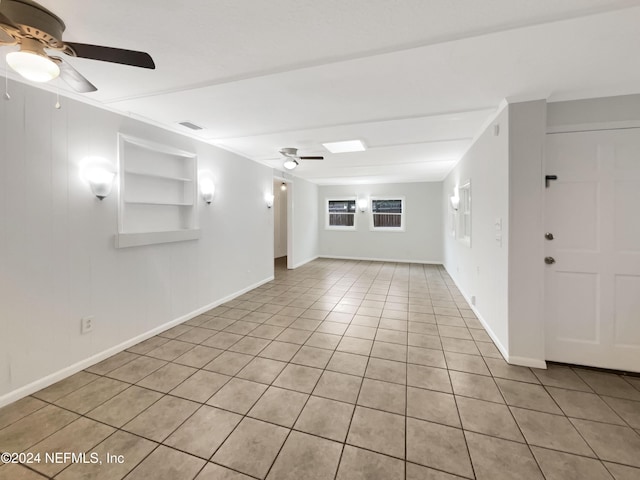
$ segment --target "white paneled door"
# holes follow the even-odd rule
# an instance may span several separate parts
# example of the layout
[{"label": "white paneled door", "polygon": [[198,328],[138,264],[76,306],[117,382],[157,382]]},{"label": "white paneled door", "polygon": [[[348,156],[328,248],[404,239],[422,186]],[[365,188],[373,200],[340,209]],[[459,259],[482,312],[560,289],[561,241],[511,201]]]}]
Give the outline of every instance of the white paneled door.
[{"label": "white paneled door", "polygon": [[553,262],[546,265],[545,285],[546,343],[547,360],[639,372],[640,368],[640,129],[551,134],[547,136],[546,175],[557,175],[557,180],[549,181],[546,191],[545,233],[545,262]]}]

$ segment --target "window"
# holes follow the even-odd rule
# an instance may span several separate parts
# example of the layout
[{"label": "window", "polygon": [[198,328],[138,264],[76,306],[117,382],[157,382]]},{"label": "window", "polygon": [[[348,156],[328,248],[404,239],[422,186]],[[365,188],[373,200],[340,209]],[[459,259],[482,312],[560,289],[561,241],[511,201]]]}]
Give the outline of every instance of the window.
[{"label": "window", "polygon": [[349,198],[345,199],[327,199],[326,222],[325,228],[329,229],[350,230],[355,230],[356,198]]},{"label": "window", "polygon": [[470,182],[469,182],[459,188],[459,207],[458,211],[459,229],[459,239],[469,247],[471,242],[471,197]]},{"label": "window", "polygon": [[404,231],[404,198],[400,197],[395,197],[391,198],[371,198],[371,213],[372,217],[371,226],[372,230]]}]

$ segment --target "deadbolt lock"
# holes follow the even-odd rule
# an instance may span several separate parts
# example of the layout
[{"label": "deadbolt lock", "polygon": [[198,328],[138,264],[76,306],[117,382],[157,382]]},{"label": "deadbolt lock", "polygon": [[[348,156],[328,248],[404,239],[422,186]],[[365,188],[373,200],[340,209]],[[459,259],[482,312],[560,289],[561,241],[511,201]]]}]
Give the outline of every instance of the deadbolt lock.
[{"label": "deadbolt lock", "polygon": [[553,240],[554,239],[554,235],[552,233],[548,232],[544,234],[545,238],[545,239],[549,240]]},{"label": "deadbolt lock", "polygon": [[553,257],[547,256],[544,260],[547,265],[550,265],[555,263],[555,259]]}]

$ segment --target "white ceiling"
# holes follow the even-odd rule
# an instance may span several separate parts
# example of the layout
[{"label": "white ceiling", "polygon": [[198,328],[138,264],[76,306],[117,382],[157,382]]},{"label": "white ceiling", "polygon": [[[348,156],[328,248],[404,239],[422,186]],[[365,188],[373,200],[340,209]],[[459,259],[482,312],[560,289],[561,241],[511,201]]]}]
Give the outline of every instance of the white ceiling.
[{"label": "white ceiling", "polygon": [[[323,154],[326,160],[302,162],[294,174],[320,184],[393,182],[441,180],[459,159],[502,99],[546,98],[550,101],[640,92],[640,63],[634,55],[640,42],[640,0],[369,0],[191,0],[187,3],[164,0],[114,0],[103,2],[40,0],[42,4],[63,18],[67,25],[66,40],[149,51],[158,67],[153,71],[74,58],[69,61],[100,89],[88,97],[113,109],[134,114],[184,132],[177,122],[188,120],[204,127],[197,137],[276,168],[281,168],[280,147],[298,147],[302,155]],[[364,140],[370,149],[360,153],[328,154],[320,143],[357,138]]]}]

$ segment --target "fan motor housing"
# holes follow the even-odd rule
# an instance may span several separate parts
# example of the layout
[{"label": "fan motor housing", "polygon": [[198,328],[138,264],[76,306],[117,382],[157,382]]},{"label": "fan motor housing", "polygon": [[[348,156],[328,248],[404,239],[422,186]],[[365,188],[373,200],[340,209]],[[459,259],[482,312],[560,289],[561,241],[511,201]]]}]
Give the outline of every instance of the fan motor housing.
[{"label": "fan motor housing", "polygon": [[62,35],[66,27],[63,21],[56,15],[35,2],[28,0],[3,0],[0,4],[0,11],[14,23],[25,37],[35,39],[45,44],[45,46],[52,48],[63,48]]},{"label": "fan motor housing", "polygon": [[297,152],[298,150],[297,148],[285,147],[280,150],[281,153],[286,156],[290,156],[294,157],[297,156]]}]

